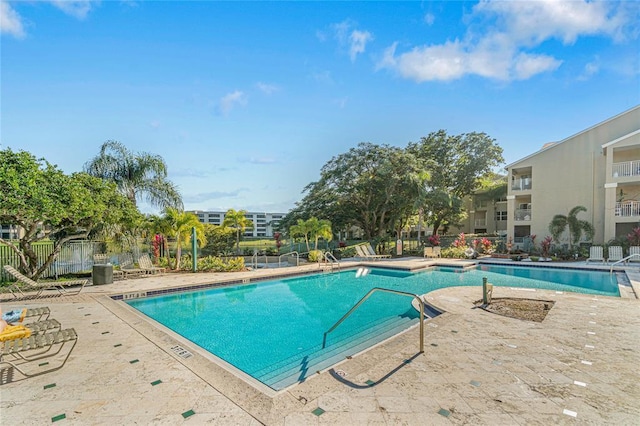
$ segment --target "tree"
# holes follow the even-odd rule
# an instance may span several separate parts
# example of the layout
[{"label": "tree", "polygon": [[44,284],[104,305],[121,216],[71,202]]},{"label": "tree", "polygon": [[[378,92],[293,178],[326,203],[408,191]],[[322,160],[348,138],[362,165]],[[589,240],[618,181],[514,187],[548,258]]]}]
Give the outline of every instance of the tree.
[{"label": "tree", "polygon": [[229,209],[226,213],[223,221],[222,226],[231,228],[235,230],[236,236],[236,253],[240,255],[240,248],[239,244],[241,235],[245,232],[246,229],[253,229],[253,222],[246,217],[247,211],[243,210],[237,211],[233,209]]},{"label": "tree", "polygon": [[188,242],[192,233],[192,228],[196,228],[196,236],[199,247],[206,243],[204,224],[200,222],[195,214],[181,211],[170,207],[165,209],[165,219],[169,225],[170,228],[169,235],[176,240],[176,260],[175,269],[180,270],[181,254],[182,246]]},{"label": "tree", "polygon": [[424,174],[424,169],[415,156],[400,148],[361,142],[356,148],[351,148],[348,152],[333,158],[323,166],[319,180],[308,185],[304,190],[307,194],[298,205],[302,217],[320,216],[328,218],[334,226],[343,229],[352,225],[358,225],[363,231],[367,239],[383,236],[392,229],[397,218],[404,209],[411,209],[415,202],[418,187]]},{"label": "tree", "polygon": [[[139,223],[141,216],[133,204],[118,192],[115,185],[84,173],[66,175],[55,166],[24,151],[13,152],[10,148],[0,152],[0,223],[19,226],[24,232],[17,243],[0,238],[0,242],[8,246],[18,257],[20,261],[19,269],[33,279],[38,279],[55,259],[66,242],[85,238],[98,227],[116,224],[130,224]],[[53,240],[54,250],[40,263],[33,247],[34,243],[48,239]]]},{"label": "tree", "polygon": [[309,238],[310,231],[307,221],[302,219],[298,219],[296,224],[291,226],[289,230],[291,237],[295,237],[299,236],[304,237],[306,245],[307,251],[308,252],[310,251]]},{"label": "tree", "polygon": [[317,250],[318,248],[318,242],[320,238],[324,239],[328,242],[332,240],[333,236],[332,232],[331,223],[330,221],[325,219],[319,220],[313,217],[308,220],[308,227],[310,231],[310,235],[314,240],[314,249]]},{"label": "tree", "polygon": [[[420,159],[430,174],[426,189],[427,193],[424,209],[430,218],[436,234],[440,225],[446,223],[453,225],[462,212],[462,203],[456,202],[471,194],[480,187],[482,178],[492,173],[493,169],[503,162],[502,148],[497,145],[494,140],[484,133],[475,132],[457,135],[448,135],[445,130],[430,133],[427,137],[422,137],[418,143],[408,143],[407,151],[412,153]],[[447,203],[445,194],[450,198]]]},{"label": "tree", "polygon": [[235,233],[234,229],[222,226],[210,224],[205,224],[205,232],[207,243],[205,249],[212,254],[217,255],[225,255],[233,253],[235,246]]},{"label": "tree", "polygon": [[569,247],[572,248],[574,244],[579,242],[584,232],[585,235],[588,241],[593,238],[595,231],[591,223],[587,221],[578,219],[577,216],[580,212],[585,212],[588,210],[583,206],[576,206],[570,210],[567,216],[559,214],[555,215],[549,225],[549,230],[555,240],[560,242],[560,238],[568,227],[569,239]]},{"label": "tree", "polygon": [[85,164],[84,168],[86,172],[93,176],[109,181],[115,182],[119,190],[136,206],[137,200],[144,200],[155,206],[163,208],[170,207],[182,210],[183,206],[181,197],[176,186],[167,179],[167,166],[164,160],[160,156],[144,152],[138,153],[131,152],[121,142],[110,140],[103,143],[97,156]]}]

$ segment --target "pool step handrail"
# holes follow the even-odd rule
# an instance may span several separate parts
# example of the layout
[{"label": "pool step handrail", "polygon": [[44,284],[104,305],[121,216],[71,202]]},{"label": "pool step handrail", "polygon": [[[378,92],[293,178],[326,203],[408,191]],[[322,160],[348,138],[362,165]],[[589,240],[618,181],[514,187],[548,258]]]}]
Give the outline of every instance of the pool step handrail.
[{"label": "pool step handrail", "polygon": [[331,252],[327,251],[325,251],[323,256],[324,260],[326,263],[330,263],[331,267],[332,272],[335,266],[340,266],[340,263]]},{"label": "pool step handrail", "polygon": [[323,342],[322,349],[326,348],[326,341],[327,335],[333,331],[348,317],[360,306],[374,293],[378,291],[411,297],[418,300],[420,315],[420,353],[424,353],[424,317],[425,303],[423,299],[416,294],[397,290],[378,287],[374,287],[363,297],[341,318],[330,328],[323,334]]},{"label": "pool step handrail", "polygon": [[613,263],[610,268],[610,274],[612,273],[613,269],[614,266],[620,263],[627,263],[629,259],[633,258],[637,258],[640,259],[640,254],[636,253],[634,253],[620,260]]},{"label": "pool step handrail", "polygon": [[299,255],[298,251],[293,251],[291,252],[290,252],[280,255],[278,259],[278,266],[281,267],[281,261],[284,256],[290,256],[295,255],[296,259],[296,266],[299,266]]},{"label": "pool step handrail", "polygon": [[[254,271],[258,269],[258,260],[259,252],[256,251],[251,258],[251,265]],[[268,267],[268,258],[265,252],[264,257],[265,263],[265,267]]]}]

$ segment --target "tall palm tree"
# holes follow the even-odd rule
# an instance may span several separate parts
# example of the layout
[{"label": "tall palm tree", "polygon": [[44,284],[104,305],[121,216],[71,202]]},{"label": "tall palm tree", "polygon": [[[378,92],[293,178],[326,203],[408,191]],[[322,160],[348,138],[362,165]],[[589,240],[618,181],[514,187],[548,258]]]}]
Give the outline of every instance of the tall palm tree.
[{"label": "tall palm tree", "polygon": [[310,251],[309,240],[310,228],[309,230],[308,222],[302,219],[298,219],[296,224],[291,226],[289,230],[292,237],[300,236],[304,236],[307,250],[308,253]]},{"label": "tall palm tree", "polygon": [[236,253],[240,255],[240,249],[239,245],[241,233],[244,233],[246,229],[249,229],[253,228],[253,222],[246,217],[247,211],[243,210],[237,211],[233,209],[229,209],[226,213],[222,225],[225,227],[231,228],[235,230],[236,236]]},{"label": "tall palm tree", "polygon": [[572,248],[574,243],[580,242],[583,232],[589,241],[593,238],[595,231],[591,223],[577,218],[577,215],[581,212],[585,212],[588,210],[583,206],[576,206],[570,210],[567,216],[559,214],[555,215],[549,225],[549,231],[557,242],[568,227],[569,235],[569,247]]},{"label": "tall palm tree", "polygon": [[333,236],[332,232],[331,223],[330,221],[325,219],[319,220],[315,217],[311,217],[307,222],[307,226],[310,235],[315,241],[314,245],[314,249],[317,250],[318,248],[318,241],[321,237],[327,241],[331,241]]},{"label": "tall palm tree", "polygon": [[165,211],[165,217],[170,226],[170,234],[176,241],[176,264],[175,269],[180,270],[181,252],[182,247],[188,240],[194,226],[196,229],[196,237],[200,246],[206,245],[206,241],[204,224],[200,222],[195,214],[180,211],[174,208],[167,208]]},{"label": "tall palm tree", "polygon": [[173,207],[181,210],[183,206],[181,197],[176,186],[167,179],[167,167],[163,158],[157,155],[144,152],[135,153],[126,148],[121,142],[110,140],[102,144],[99,154],[84,165],[84,170],[89,174],[116,183],[120,191],[136,205],[137,200],[144,200],[155,206],[163,208]]}]

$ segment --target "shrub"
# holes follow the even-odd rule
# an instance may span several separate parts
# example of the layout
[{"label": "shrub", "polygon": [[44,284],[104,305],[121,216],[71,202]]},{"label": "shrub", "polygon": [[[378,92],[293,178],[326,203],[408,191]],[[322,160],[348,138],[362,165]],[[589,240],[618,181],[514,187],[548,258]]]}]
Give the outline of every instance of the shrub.
[{"label": "shrub", "polygon": [[322,260],[323,256],[323,254],[321,250],[312,250],[309,252],[308,261],[311,262],[319,262]]},{"label": "shrub", "polygon": [[468,248],[466,245],[464,246],[458,247],[454,247],[454,246],[444,249],[441,252],[441,257],[446,258],[465,258],[467,257],[465,253],[465,252]]},{"label": "shrub", "polygon": [[241,271],[245,269],[244,257],[235,257],[225,260],[219,257],[209,256],[198,259],[198,270],[205,272],[232,272]]}]

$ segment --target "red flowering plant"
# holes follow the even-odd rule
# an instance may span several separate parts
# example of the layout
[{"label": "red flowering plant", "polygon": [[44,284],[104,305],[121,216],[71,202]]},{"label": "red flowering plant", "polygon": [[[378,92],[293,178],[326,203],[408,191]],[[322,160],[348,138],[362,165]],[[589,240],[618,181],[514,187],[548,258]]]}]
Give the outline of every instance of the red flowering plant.
[{"label": "red flowering plant", "polygon": [[282,245],[283,244],[281,240],[281,233],[279,232],[274,232],[273,236],[276,243],[276,246],[279,253],[280,248]]},{"label": "red flowering plant", "polygon": [[452,243],[453,247],[459,248],[463,248],[467,246],[466,237],[464,233],[460,233],[457,239]]},{"label": "red flowering plant", "polygon": [[542,240],[541,245],[542,256],[545,258],[548,258],[551,245],[553,239],[551,236],[547,236]]},{"label": "red flowering plant", "polygon": [[494,251],[494,247],[492,243],[488,238],[484,237],[480,240],[480,246],[481,244],[484,253],[489,254],[493,252]]},{"label": "red flowering plant", "polygon": [[627,239],[629,243],[630,246],[640,246],[640,227],[636,227],[634,228],[633,228],[632,232],[627,235]]},{"label": "red flowering plant", "polygon": [[436,234],[428,237],[428,239],[429,243],[433,246],[440,246],[440,238],[438,234]]}]

